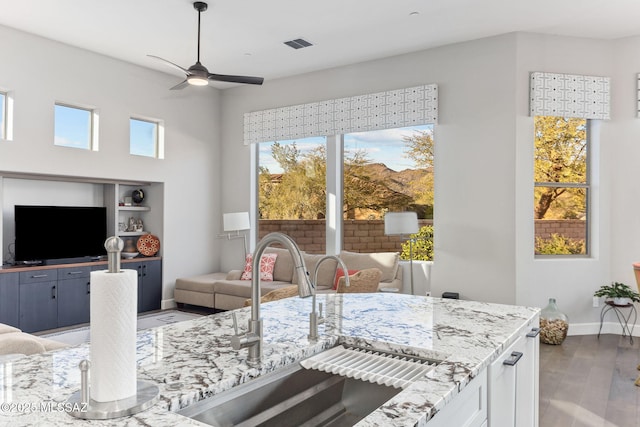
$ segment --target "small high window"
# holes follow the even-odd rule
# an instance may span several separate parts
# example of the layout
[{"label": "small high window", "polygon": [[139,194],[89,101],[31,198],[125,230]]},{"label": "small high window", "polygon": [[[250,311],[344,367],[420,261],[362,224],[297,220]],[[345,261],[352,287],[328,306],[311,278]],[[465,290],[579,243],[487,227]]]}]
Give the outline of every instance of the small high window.
[{"label": "small high window", "polygon": [[162,153],[162,131],[163,127],[160,121],[142,119],[134,118],[130,118],[130,154],[135,155],[157,158],[163,158]]},{"label": "small high window", "polygon": [[89,108],[85,108],[56,103],[55,106],[55,120],[54,145],[89,150],[97,150],[97,119],[96,111]]},{"label": "small high window", "polygon": [[3,140],[7,139],[7,134],[6,130],[7,124],[7,94],[3,92],[0,92],[0,139]]}]

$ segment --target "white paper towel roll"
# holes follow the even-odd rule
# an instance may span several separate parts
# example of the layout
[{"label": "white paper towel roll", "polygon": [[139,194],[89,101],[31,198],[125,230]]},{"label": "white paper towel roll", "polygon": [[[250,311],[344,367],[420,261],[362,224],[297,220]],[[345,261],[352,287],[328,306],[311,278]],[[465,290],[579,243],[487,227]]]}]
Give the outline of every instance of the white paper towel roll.
[{"label": "white paper towel roll", "polygon": [[106,402],[124,399],[133,396],[137,393],[136,349],[137,305],[137,272],[133,270],[122,270],[118,273],[110,273],[106,271],[91,271],[90,318],[90,398],[99,402]]}]

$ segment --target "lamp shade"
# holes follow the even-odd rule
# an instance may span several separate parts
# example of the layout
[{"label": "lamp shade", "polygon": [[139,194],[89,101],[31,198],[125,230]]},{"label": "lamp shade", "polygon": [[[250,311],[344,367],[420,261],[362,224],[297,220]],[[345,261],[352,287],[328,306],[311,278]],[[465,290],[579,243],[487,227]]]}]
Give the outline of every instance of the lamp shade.
[{"label": "lamp shade", "polygon": [[416,212],[387,212],[384,217],[385,231],[385,235],[394,235],[413,234],[419,231],[418,221]]},{"label": "lamp shade", "polygon": [[227,213],[223,214],[223,230],[227,232],[230,231],[246,230],[250,229],[249,212],[235,212],[233,213]]}]

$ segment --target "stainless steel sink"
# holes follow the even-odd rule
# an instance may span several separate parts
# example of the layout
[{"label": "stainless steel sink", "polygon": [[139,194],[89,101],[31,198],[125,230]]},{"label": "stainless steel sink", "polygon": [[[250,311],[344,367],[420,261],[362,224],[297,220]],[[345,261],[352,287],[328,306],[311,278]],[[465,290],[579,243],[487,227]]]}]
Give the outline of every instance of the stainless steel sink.
[{"label": "stainless steel sink", "polygon": [[183,409],[179,413],[204,423],[218,427],[235,426],[255,427],[260,426],[275,426],[279,427],[294,426],[352,426],[402,390],[401,389],[354,379],[316,370],[307,370],[296,364],[250,381]]}]

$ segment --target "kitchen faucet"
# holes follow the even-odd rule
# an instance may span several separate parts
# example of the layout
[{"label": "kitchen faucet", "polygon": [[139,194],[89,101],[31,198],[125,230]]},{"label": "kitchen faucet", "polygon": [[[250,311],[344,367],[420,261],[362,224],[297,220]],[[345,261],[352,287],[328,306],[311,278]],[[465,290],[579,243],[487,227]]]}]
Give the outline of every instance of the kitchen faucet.
[{"label": "kitchen faucet", "polygon": [[314,284],[310,280],[301,251],[291,237],[279,232],[274,232],[266,235],[258,243],[254,252],[252,263],[251,296],[251,315],[248,332],[244,334],[238,333],[236,312],[232,312],[235,334],[231,339],[231,345],[233,349],[238,350],[248,347],[248,354],[247,363],[252,364],[260,363],[262,357],[263,323],[260,317],[260,262],[263,253],[268,246],[274,243],[279,243],[286,247],[291,254],[297,275],[298,293],[300,297],[307,297],[315,294]]},{"label": "kitchen faucet", "polygon": [[348,270],[344,262],[340,258],[335,255],[328,255],[321,258],[316,264],[314,271],[314,275],[312,299],[312,311],[310,314],[310,332],[308,336],[309,340],[317,340],[318,336],[318,325],[324,323],[324,318],[322,315],[322,303],[319,303],[319,308],[317,313],[316,311],[316,289],[318,281],[318,273],[320,264],[326,260],[333,259],[337,261],[343,271],[345,280],[345,286],[350,286]]}]

